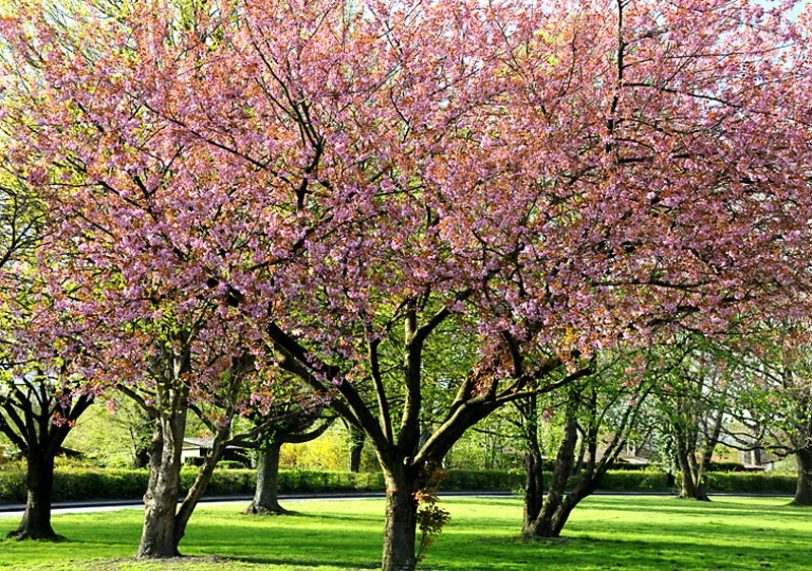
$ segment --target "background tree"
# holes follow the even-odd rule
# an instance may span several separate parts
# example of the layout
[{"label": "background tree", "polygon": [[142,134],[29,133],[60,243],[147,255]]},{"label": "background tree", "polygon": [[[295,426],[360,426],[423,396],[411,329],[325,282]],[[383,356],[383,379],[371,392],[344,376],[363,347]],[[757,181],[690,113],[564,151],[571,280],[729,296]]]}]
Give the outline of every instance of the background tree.
[{"label": "background tree", "polygon": [[347,467],[350,472],[356,473],[360,471],[363,448],[366,439],[362,430],[350,424],[345,424],[347,432],[347,437],[348,459]]},{"label": "background tree", "polygon": [[808,340],[808,323],[805,319],[764,325],[749,335],[735,338],[728,345],[733,351],[738,382],[733,387],[736,403],[734,416],[745,430],[731,433],[738,446],[749,450],[763,448],[781,457],[794,456],[797,463],[798,479],[793,504],[805,506],[812,505],[812,368],[812,356]]},{"label": "background tree", "polygon": [[25,183],[22,174],[3,162],[0,172],[0,287],[2,291],[0,302],[0,323],[2,339],[0,347],[0,431],[25,459],[27,496],[25,513],[18,529],[9,535],[18,539],[54,539],[58,537],[51,526],[51,508],[55,458],[62,450],[63,443],[79,417],[93,401],[93,395],[84,393],[64,375],[64,369],[58,360],[32,350],[34,340],[28,337],[35,328],[32,323],[40,312],[47,311],[48,299],[40,290],[41,284],[33,267],[36,250],[42,238],[43,213],[41,200]]},{"label": "background tree", "polygon": [[680,473],[680,498],[709,501],[707,493],[707,476],[714,452],[725,434],[725,422],[730,420],[732,371],[724,356],[703,340],[684,339],[682,343],[688,348],[688,354],[682,348],[665,358],[678,359],[671,366],[667,381],[657,390],[657,401],[662,420],[667,424],[662,429],[667,431],[674,444],[675,461]]},{"label": "background tree", "polygon": [[325,416],[325,412],[321,407],[307,402],[307,396],[298,398],[276,399],[267,410],[254,415],[258,430],[254,445],[257,456],[257,474],[254,498],[246,510],[246,514],[264,515],[289,513],[278,503],[278,477],[281,447],[285,444],[298,444],[308,442],[321,436],[333,423],[334,417]]},{"label": "background tree", "polygon": [[[597,370],[558,394],[553,394],[543,400],[541,406],[547,411],[557,411],[562,423],[562,433],[559,439],[550,482],[545,489],[542,476],[544,463],[541,453],[544,447],[539,437],[539,413],[537,399],[532,398],[517,405],[525,428],[521,433],[527,449],[527,486],[525,493],[523,532],[525,537],[559,537],[573,509],[598,488],[603,477],[624,450],[627,442],[636,431],[642,407],[656,380],[650,372],[640,370],[641,364],[632,360],[628,355],[612,355],[597,366]],[[644,358],[643,370],[648,367],[643,355],[631,353],[638,359]]]}]

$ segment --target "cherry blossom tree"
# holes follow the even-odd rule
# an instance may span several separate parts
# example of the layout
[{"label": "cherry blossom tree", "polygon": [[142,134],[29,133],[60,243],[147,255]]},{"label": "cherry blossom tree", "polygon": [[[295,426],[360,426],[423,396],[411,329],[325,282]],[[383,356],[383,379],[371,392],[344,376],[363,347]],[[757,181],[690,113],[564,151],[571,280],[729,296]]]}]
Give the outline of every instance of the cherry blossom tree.
[{"label": "cherry blossom tree", "polygon": [[[388,497],[382,568],[413,570],[419,491],[464,431],[506,403],[563,387],[586,374],[596,353],[618,342],[633,343],[664,326],[713,333],[729,322],[802,309],[792,301],[806,284],[812,208],[808,167],[810,131],[808,21],[804,15],[796,24],[783,17],[791,3],[769,10],[748,1],[673,2],[593,0],[547,2],[457,0],[224,2],[137,3],[83,2],[50,9],[21,0],[2,28],[10,58],[3,88],[15,102],[1,116],[19,127],[14,153],[56,214],[52,249],[71,262],[53,282],[71,286],[65,302],[78,316],[105,324],[103,365],[84,372],[114,385],[160,360],[162,375],[177,379],[202,402],[235,361],[247,355],[269,376],[276,366],[297,377],[350,423],[363,429],[384,471]],[[431,434],[420,437],[426,392],[441,390],[450,396]],[[459,346],[459,360],[442,374],[426,375],[433,356]]]},{"label": "cherry blossom tree", "polygon": [[0,173],[0,287],[2,291],[0,304],[0,431],[20,453],[26,464],[26,508],[20,526],[8,535],[17,539],[54,539],[58,537],[50,524],[55,459],[62,450],[62,445],[78,419],[93,401],[93,395],[82,391],[81,385],[63,375],[64,368],[51,351],[39,351],[31,345],[31,335],[39,318],[50,306],[49,300],[41,295],[41,284],[32,261],[42,238],[42,205],[30,188],[4,164]]},{"label": "cherry blossom tree", "polygon": [[258,411],[253,415],[260,426],[260,431],[254,441],[244,445],[255,447],[256,454],[257,476],[254,496],[252,501],[245,511],[246,515],[282,515],[291,513],[279,504],[278,491],[280,455],[283,444],[299,444],[312,441],[322,435],[333,423],[335,417],[325,416],[324,410],[307,406],[307,399],[300,399],[293,396],[284,399],[276,398],[266,411]]},{"label": "cherry blossom tree", "polygon": [[[20,5],[3,24],[11,56],[4,68],[4,125],[14,134],[8,157],[16,172],[32,187],[46,206],[46,227],[36,265],[51,305],[30,337],[40,346],[56,348],[66,365],[65,375],[86,379],[83,390],[91,394],[121,392],[141,406],[154,422],[155,429],[149,452],[150,475],[146,494],[144,527],[138,554],[140,558],[173,556],[222,451],[232,436],[232,427],[245,404],[262,398],[262,387],[247,388],[247,383],[267,380],[257,372],[251,348],[256,335],[217,284],[212,268],[225,272],[243,250],[240,234],[251,225],[244,202],[227,200],[240,183],[234,172],[218,175],[217,154],[188,148],[187,136],[171,131],[142,108],[126,88],[149,89],[143,73],[150,61],[137,58],[120,31],[111,3],[81,5],[68,3]],[[197,414],[214,436],[213,450],[179,506],[181,452],[188,414]],[[93,89],[90,67],[100,83]],[[76,67],[63,68],[71,60]]]}]

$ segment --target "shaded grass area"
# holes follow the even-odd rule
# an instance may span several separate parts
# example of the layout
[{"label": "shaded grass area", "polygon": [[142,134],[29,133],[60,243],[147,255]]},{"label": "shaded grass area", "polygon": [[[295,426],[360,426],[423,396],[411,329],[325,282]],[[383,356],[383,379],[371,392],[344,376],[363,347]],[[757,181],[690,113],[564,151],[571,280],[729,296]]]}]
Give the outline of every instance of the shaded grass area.
[{"label": "shaded grass area", "polygon": [[[574,513],[562,540],[523,543],[518,536],[522,510],[520,499],[486,499],[454,498],[441,502],[452,514],[452,520],[431,548],[422,568],[440,570],[608,569],[663,570],[714,569],[762,569],[799,570],[812,568],[812,509],[786,506],[786,498],[719,498],[709,504],[660,497],[602,496],[588,499]],[[54,516],[54,527],[68,539],[59,543],[0,542],[0,569],[71,571],[162,571],[166,569],[216,571],[268,569],[272,571],[378,569],[383,519],[383,501],[374,500],[287,502],[285,506],[298,512],[298,516],[254,517],[240,515],[241,505],[201,507],[193,518],[180,550],[190,558],[157,563],[136,563],[131,559],[140,535],[141,513],[137,510]],[[17,522],[1,519],[0,534],[5,535]]]}]

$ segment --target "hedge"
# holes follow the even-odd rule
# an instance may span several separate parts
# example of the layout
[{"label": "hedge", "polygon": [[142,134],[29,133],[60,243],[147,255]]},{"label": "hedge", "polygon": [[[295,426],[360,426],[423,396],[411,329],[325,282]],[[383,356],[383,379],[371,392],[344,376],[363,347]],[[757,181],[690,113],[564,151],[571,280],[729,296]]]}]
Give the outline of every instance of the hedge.
[{"label": "hedge", "polygon": [[[138,499],[142,497],[147,485],[147,470],[80,467],[57,467],[54,488],[54,501],[70,501],[116,499]],[[305,470],[280,470],[280,493],[289,493],[371,491],[383,491],[385,486],[381,472],[358,473]],[[730,472],[714,472],[709,474],[710,492],[749,492],[794,493],[796,480],[794,476],[764,473]],[[450,470],[441,488],[446,491],[476,490],[483,491],[520,490],[526,478],[521,471],[474,471]],[[667,485],[667,475],[658,471],[638,471],[614,470],[607,473],[599,489],[607,491],[644,492],[666,492],[674,490]],[[255,474],[252,469],[217,469],[206,491],[209,496],[249,495],[253,493]],[[21,463],[5,464],[0,471],[0,503],[21,503],[25,501],[25,475]],[[181,484],[187,490],[196,476],[196,468],[184,467],[181,474]],[[549,481],[550,474],[545,474],[545,481]]]}]

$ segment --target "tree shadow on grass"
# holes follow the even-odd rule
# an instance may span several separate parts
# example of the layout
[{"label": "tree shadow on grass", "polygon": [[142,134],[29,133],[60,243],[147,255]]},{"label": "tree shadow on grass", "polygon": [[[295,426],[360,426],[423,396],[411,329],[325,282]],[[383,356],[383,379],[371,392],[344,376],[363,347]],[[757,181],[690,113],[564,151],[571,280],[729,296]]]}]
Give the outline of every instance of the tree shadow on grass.
[{"label": "tree shadow on grass", "polygon": [[700,502],[689,500],[679,500],[675,498],[673,504],[665,507],[661,505],[648,505],[644,502],[622,501],[617,501],[610,503],[602,503],[599,498],[583,503],[583,509],[594,511],[658,513],[673,515],[687,514],[696,515],[703,515],[716,514],[722,516],[763,517],[767,515],[780,518],[808,518],[812,510],[803,508],[795,509],[790,505],[774,505],[754,506],[750,504],[730,502]]},{"label": "tree shadow on grass", "polygon": [[228,559],[231,561],[263,565],[280,565],[296,567],[302,567],[308,569],[317,569],[321,567],[336,567],[349,570],[374,569],[380,569],[380,560],[371,561],[367,563],[360,563],[356,561],[348,560],[332,560],[328,561],[314,560],[309,560],[305,558],[253,557],[232,557]]},{"label": "tree shadow on grass", "polygon": [[[499,561],[505,561],[504,569],[633,569],[637,571],[654,571],[708,569],[723,569],[748,570],[772,567],[774,569],[808,569],[804,554],[773,550],[766,550],[757,546],[727,546],[710,543],[703,545],[669,541],[617,541],[584,537],[569,537],[523,541],[521,537],[484,538],[473,536],[467,543],[477,545],[477,555],[479,559],[494,561],[492,569],[500,569]],[[486,568],[471,566],[471,559],[462,560],[443,549],[442,557],[449,569]]]}]

